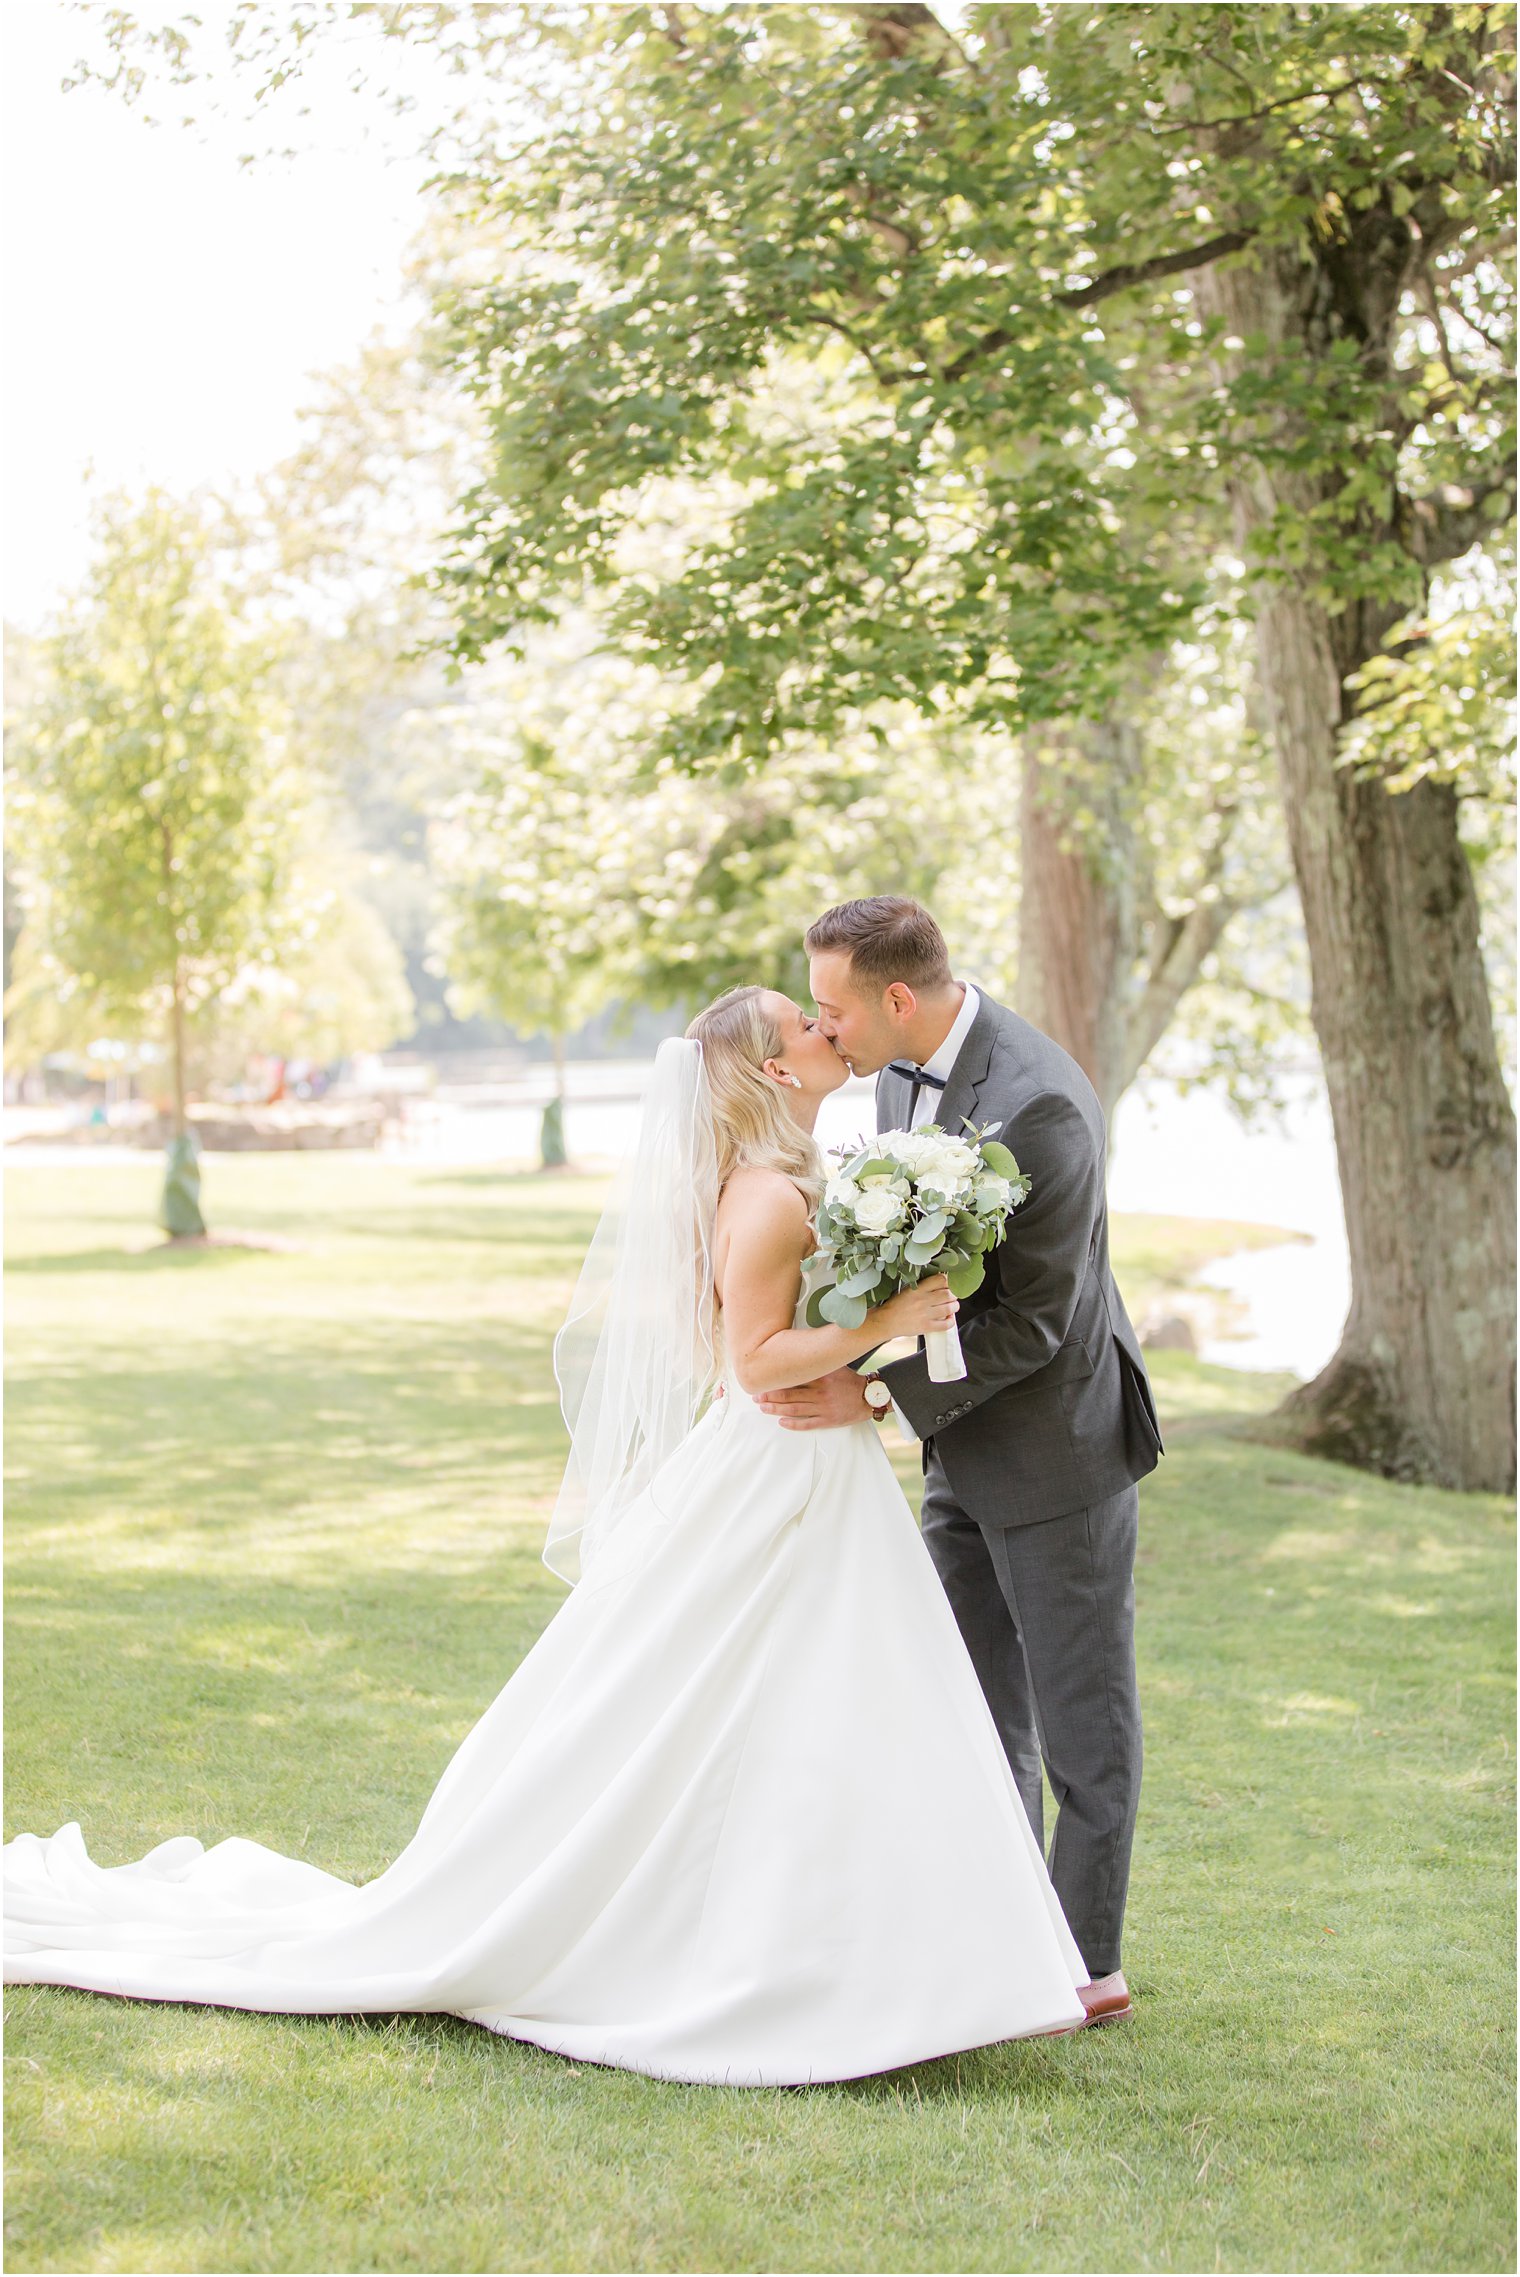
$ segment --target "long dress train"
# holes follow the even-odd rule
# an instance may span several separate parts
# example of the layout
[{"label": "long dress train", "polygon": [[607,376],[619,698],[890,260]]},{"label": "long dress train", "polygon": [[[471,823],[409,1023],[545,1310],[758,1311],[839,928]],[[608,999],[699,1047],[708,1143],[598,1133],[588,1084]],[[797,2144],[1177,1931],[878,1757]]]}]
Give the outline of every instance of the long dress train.
[{"label": "long dress train", "polygon": [[24,1833],[4,1849],[4,1980],[276,2013],[444,2012],[573,2058],[682,2081],[762,2086],[837,2080],[1083,2022],[1084,1965],[1067,1928],[952,1613],[874,1424],[789,1433],[758,1409],[725,1368],[723,1389],[455,1752],[405,1849],[376,1879],[358,1886],[250,1840],[175,1837],[120,1868],[93,1864],[75,1820],[47,1839]]}]

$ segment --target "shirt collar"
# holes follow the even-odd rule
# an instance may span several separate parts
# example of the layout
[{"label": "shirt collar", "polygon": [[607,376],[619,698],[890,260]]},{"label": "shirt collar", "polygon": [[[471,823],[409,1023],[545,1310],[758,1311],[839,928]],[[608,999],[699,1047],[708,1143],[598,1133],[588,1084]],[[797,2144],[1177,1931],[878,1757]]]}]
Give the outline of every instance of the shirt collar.
[{"label": "shirt collar", "polygon": [[926,1072],[948,1080],[953,1070],[955,1060],[975,1019],[980,1003],[978,991],[967,981],[963,1002],[950,1031],[933,1055],[922,1064]]}]

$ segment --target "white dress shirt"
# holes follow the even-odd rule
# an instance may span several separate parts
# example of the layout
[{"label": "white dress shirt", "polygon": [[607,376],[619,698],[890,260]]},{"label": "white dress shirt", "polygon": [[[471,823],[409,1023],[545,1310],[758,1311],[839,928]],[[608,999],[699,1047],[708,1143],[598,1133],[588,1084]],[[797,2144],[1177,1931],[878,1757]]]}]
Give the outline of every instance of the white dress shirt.
[{"label": "white dress shirt", "polygon": [[[964,984],[964,1000],[945,1039],[927,1061],[920,1063],[926,1072],[948,1083],[961,1048],[975,1018],[980,1001],[977,990],[969,982]],[[937,1119],[942,1093],[930,1086],[924,1086],[919,1089],[912,1116],[912,1128]]]},{"label": "white dress shirt", "polygon": [[[964,984],[963,1002],[945,1039],[928,1060],[919,1063],[927,1073],[949,1080],[959,1053],[979,1008],[980,998],[974,986],[968,982]],[[942,1092],[926,1084],[919,1089],[912,1116],[911,1128],[916,1128],[938,1118]],[[917,1435],[897,1402],[893,1400],[892,1409],[903,1435],[910,1443],[917,1444]]]}]

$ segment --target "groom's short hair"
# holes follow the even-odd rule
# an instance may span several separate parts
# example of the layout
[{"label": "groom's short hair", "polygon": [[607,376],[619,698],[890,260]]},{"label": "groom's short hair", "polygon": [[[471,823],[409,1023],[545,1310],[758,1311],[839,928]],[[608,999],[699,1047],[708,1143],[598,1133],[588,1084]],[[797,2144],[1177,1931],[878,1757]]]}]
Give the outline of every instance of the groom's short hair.
[{"label": "groom's short hair", "polygon": [[841,903],[822,914],[807,930],[804,945],[809,954],[840,949],[849,955],[851,981],[857,988],[875,986],[883,991],[895,981],[919,991],[948,986],[953,977],[944,937],[932,915],[916,901],[905,896],[880,895]]}]

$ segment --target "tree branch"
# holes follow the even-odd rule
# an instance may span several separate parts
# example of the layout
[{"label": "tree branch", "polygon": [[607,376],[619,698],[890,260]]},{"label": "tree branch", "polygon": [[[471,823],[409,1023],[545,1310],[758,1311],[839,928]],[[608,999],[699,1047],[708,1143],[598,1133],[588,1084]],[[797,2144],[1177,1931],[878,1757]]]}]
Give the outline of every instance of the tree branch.
[{"label": "tree branch", "polygon": [[1134,285],[1203,267],[1245,247],[1255,237],[1255,230],[1230,230],[1198,245],[1154,257],[1141,263],[1121,265],[1099,274],[1082,287],[1053,296],[1059,306],[1085,307]]},{"label": "tree branch", "polygon": [[1457,303],[1452,304],[1459,319],[1469,330],[1477,335],[1492,352],[1502,358],[1511,343],[1498,339]]},{"label": "tree branch", "polygon": [[900,261],[922,250],[922,239],[918,232],[880,213],[872,206],[868,192],[857,180],[844,184],[844,194],[856,211]]},{"label": "tree branch", "polygon": [[896,60],[907,54],[926,34],[933,36],[970,68],[970,60],[953,31],[921,0],[889,0],[887,5],[857,5],[853,11],[861,20],[864,37],[871,50],[880,60]]},{"label": "tree branch", "polygon": [[903,382],[907,375],[891,367],[880,364],[871,346],[845,321],[827,312],[811,307],[807,307],[797,312],[806,321],[822,325],[834,331],[846,339],[864,359],[882,388],[890,388]]},{"label": "tree branch", "polygon": [[1422,243],[1415,267],[1415,274],[1433,323],[1439,345],[1441,359],[1449,380],[1458,382],[1458,374],[1439,296],[1436,290],[1431,271],[1428,246]]},{"label": "tree branch", "polygon": [[1203,898],[1222,878],[1228,846],[1238,817],[1235,805],[1228,801],[1214,810],[1219,829],[1205,863],[1199,898],[1180,916],[1155,908],[1151,923],[1162,928],[1156,951],[1150,958],[1144,986],[1126,1021],[1124,1044],[1126,1087],[1148,1060],[1168,1028],[1182,998],[1197,978],[1202,965],[1238,913],[1267,903],[1291,881],[1291,874],[1259,882],[1251,892]]},{"label": "tree branch", "polygon": [[[1514,511],[1516,499],[1516,471],[1513,459],[1501,473],[1472,485],[1444,484],[1424,496],[1399,500],[1399,520],[1404,544],[1414,559],[1426,567],[1458,557],[1491,533]],[[1493,511],[1495,500],[1503,501],[1503,511]]]},{"label": "tree branch", "polygon": [[[1141,263],[1119,265],[1098,274],[1081,287],[1051,295],[1053,305],[1074,308],[1087,307],[1135,285],[1200,268],[1245,247],[1255,238],[1252,230],[1227,231],[1198,245],[1155,256]],[[1019,333],[1000,327],[973,343],[949,364],[940,376],[946,380],[959,379],[975,362],[1014,343]]]},{"label": "tree branch", "polygon": [[1126,1022],[1123,1075],[1125,1086],[1134,1079],[1165,1033],[1181,1000],[1237,910],[1235,902],[1222,898],[1196,904],[1183,918],[1170,918],[1163,952],[1148,974],[1144,990]]},{"label": "tree branch", "polygon": [[1248,112],[1211,119],[1181,118],[1176,125],[1162,127],[1148,124],[1152,133],[1158,136],[1187,131],[1215,130],[1241,126],[1267,116],[1278,109],[1316,98],[1332,99],[1345,93],[1359,93],[1362,87],[1396,88],[1400,82],[1372,76],[1362,79],[1351,79],[1326,87],[1314,87],[1275,99]]}]

